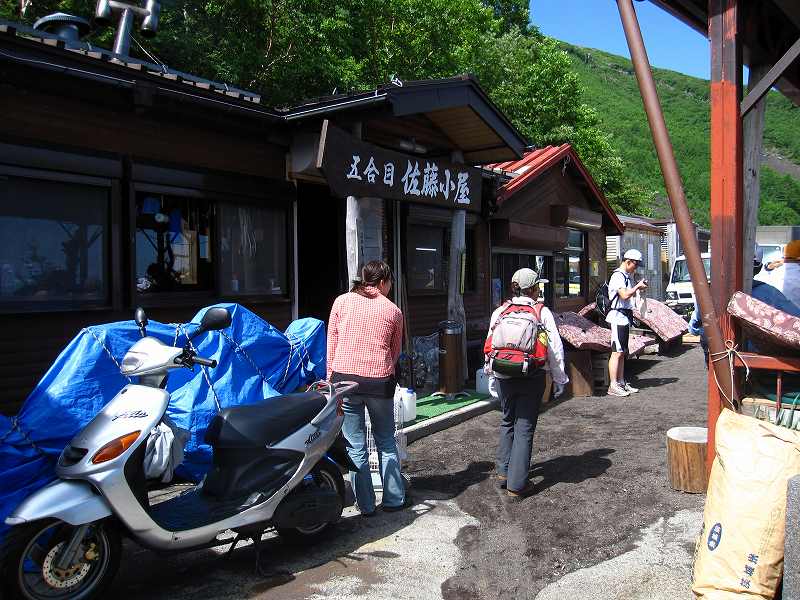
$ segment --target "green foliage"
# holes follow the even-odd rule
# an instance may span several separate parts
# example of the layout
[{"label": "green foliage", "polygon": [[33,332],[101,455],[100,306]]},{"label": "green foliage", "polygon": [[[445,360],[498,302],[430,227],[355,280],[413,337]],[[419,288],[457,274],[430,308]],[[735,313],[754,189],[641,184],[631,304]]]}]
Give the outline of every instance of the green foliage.
[{"label": "green foliage", "polygon": [[[610,133],[612,145],[621,155],[632,179],[653,197],[666,195],[661,173],[631,62],[624,58],[596,50],[561,44],[570,56],[573,67],[599,115],[602,127]],[[688,203],[694,219],[705,226],[709,226],[710,170],[710,94],[708,81],[661,69],[653,69],[657,88],[683,180]],[[761,225],[799,223],[800,184],[790,176],[781,176],[765,166],[761,178],[762,190],[759,217]],[[800,123],[797,108],[781,95],[774,92],[769,95],[766,114],[765,147],[776,149],[782,157],[800,162]]]},{"label": "green foliage", "polygon": [[[394,74],[404,80],[445,77],[467,72],[475,73],[492,99],[535,145],[571,143],[615,208],[621,212],[648,214],[646,189],[628,174],[631,168],[607,134],[597,113],[587,105],[595,103],[592,93],[586,95],[568,55],[555,42],[541,35],[528,21],[528,3],[524,0],[162,0],[162,15],[158,36],[145,44],[150,52],[174,68],[261,92],[264,106],[292,105],[310,97],[370,88],[386,83]],[[28,22],[56,10],[87,16],[93,13],[94,0],[34,0],[24,19]],[[111,29],[96,32],[91,40],[110,46]],[[5,15],[15,18],[11,0],[1,0]]]}]

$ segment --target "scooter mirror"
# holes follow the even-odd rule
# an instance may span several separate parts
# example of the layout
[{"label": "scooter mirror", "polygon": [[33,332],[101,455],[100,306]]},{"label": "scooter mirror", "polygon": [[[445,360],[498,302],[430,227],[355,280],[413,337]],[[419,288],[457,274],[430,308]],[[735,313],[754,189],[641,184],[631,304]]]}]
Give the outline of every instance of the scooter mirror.
[{"label": "scooter mirror", "polygon": [[136,323],[140,330],[142,337],[146,337],[146,328],[148,324],[148,320],[145,312],[142,307],[136,307],[134,319]]},{"label": "scooter mirror", "polygon": [[231,325],[231,316],[227,309],[219,307],[215,307],[207,310],[202,319],[199,327],[190,337],[190,339],[208,331],[221,330]]}]

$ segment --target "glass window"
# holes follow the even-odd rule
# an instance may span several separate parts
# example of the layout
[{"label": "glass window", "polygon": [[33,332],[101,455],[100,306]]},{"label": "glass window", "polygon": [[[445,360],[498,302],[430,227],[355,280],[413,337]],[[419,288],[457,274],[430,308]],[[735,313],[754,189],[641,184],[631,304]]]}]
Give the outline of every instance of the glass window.
[{"label": "glass window", "polygon": [[224,294],[251,294],[284,295],[288,292],[286,251],[287,245],[287,234],[286,211],[243,205],[221,204],[219,208],[221,233],[221,247],[220,266],[221,288]]},{"label": "glass window", "polygon": [[445,248],[445,228],[409,224],[407,230],[407,262],[409,291],[445,291],[447,278],[446,261],[444,256]]},{"label": "glass window", "polygon": [[578,230],[569,229],[567,246],[564,252],[559,253],[554,256],[555,277],[554,290],[559,297],[578,297],[584,294],[583,266],[584,260],[585,234]]},{"label": "glass window", "polygon": [[[510,283],[514,272],[521,268],[530,268],[536,271],[541,278],[547,279],[552,282],[552,278],[548,270],[548,262],[545,256],[524,254],[517,254],[495,253],[493,257],[493,264],[492,301],[494,305],[498,305],[503,301],[511,297]],[[548,295],[548,284],[544,284],[544,288],[539,288],[546,299]]]},{"label": "glass window", "polygon": [[107,188],[79,184],[55,182],[17,177],[0,177],[0,304],[23,302],[27,305],[50,302],[83,302],[108,303],[108,262],[109,193]]},{"label": "glass window", "polygon": [[209,201],[146,193],[138,193],[137,198],[136,239],[136,284],[139,292],[148,294],[161,292],[213,290],[213,284],[211,225],[212,215]]}]

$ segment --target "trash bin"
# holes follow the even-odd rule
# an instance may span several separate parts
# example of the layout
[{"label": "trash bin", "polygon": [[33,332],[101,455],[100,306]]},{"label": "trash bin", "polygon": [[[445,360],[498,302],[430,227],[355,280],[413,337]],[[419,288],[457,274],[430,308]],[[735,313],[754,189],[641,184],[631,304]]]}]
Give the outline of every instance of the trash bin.
[{"label": "trash bin", "polygon": [[439,323],[439,391],[446,394],[457,394],[463,390],[463,350],[462,345],[463,335],[463,325],[455,321],[448,320]]}]

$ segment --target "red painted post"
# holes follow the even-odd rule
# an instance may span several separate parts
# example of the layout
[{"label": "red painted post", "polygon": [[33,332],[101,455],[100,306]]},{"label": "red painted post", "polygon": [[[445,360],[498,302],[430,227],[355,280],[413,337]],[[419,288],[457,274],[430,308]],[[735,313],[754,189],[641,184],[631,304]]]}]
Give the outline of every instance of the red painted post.
[{"label": "red painted post", "polygon": [[[740,40],[740,0],[709,0],[709,36],[711,44],[711,186],[710,190],[711,234],[711,286],[714,304],[723,337],[729,340],[736,340],[736,331],[726,310],[727,303],[734,292],[742,288],[743,182],[742,122],[740,112],[742,85],[742,50]],[[715,426],[722,407],[722,399],[714,381],[713,372],[709,369],[708,402],[708,446],[707,465],[709,472],[715,455]]]}]

